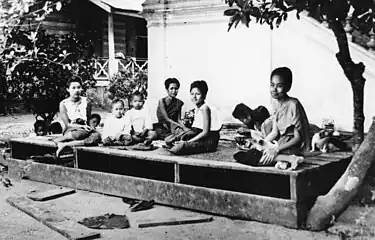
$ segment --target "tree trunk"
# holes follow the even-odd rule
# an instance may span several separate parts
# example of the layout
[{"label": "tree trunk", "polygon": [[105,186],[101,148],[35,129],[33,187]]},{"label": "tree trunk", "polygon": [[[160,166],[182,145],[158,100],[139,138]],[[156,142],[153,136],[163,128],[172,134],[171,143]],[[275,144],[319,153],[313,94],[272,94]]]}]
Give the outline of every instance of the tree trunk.
[{"label": "tree trunk", "polygon": [[6,76],[4,67],[0,62],[0,114],[6,114],[6,80]]},{"label": "tree trunk", "polygon": [[375,148],[373,147],[375,144],[375,117],[373,117],[373,122],[366,137],[354,155],[351,162],[345,172],[331,190],[326,195],[318,197],[314,205],[310,211],[307,218],[307,228],[314,231],[319,231],[328,227],[331,221],[339,217],[340,214],[345,211],[350,202],[356,194],[362,182],[366,175],[367,171],[375,159]]},{"label": "tree trunk", "polygon": [[343,70],[345,75],[351,84],[353,95],[353,122],[353,130],[354,134],[353,138],[354,142],[353,151],[357,150],[364,138],[364,121],[365,119],[363,111],[364,99],[364,91],[365,79],[363,75],[365,68],[364,64],[361,62],[356,64],[352,61],[349,50],[348,42],[347,38],[346,33],[341,22],[334,18],[330,20],[331,26],[337,41],[339,49],[339,51],[336,55],[338,61]]},{"label": "tree trunk", "polygon": [[364,115],[363,111],[364,99],[364,90],[365,80],[363,76],[365,67],[362,62],[355,64],[352,60],[350,55],[348,42],[346,33],[341,22],[336,17],[331,15],[329,18],[330,23],[338,44],[339,51],[336,55],[338,61],[343,70],[345,75],[351,84],[353,93],[354,123],[354,145],[353,150],[355,153],[349,166],[339,180],[326,195],[318,197],[314,205],[308,215],[307,222],[307,228],[316,231],[322,230],[328,227],[332,220],[335,220],[347,207],[349,203],[356,194],[365,176],[375,157],[375,148],[372,147],[375,143],[375,118],[373,118],[373,122],[370,128],[369,132],[364,142]]}]

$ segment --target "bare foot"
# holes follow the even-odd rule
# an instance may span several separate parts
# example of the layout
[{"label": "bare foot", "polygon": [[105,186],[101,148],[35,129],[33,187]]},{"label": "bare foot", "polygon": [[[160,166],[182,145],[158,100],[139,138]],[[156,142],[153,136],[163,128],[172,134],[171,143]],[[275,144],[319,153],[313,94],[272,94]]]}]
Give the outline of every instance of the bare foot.
[{"label": "bare foot", "polygon": [[54,139],[52,139],[50,140],[56,143],[56,144],[60,142],[63,142],[64,138],[62,137],[58,137]]},{"label": "bare foot", "polygon": [[293,159],[291,161],[290,159],[291,166],[286,170],[295,170],[298,166],[300,164],[304,161],[304,157],[300,156],[293,155]]},{"label": "bare foot", "polygon": [[61,153],[67,146],[65,143],[61,143],[61,142],[57,144],[56,156],[59,157]]}]

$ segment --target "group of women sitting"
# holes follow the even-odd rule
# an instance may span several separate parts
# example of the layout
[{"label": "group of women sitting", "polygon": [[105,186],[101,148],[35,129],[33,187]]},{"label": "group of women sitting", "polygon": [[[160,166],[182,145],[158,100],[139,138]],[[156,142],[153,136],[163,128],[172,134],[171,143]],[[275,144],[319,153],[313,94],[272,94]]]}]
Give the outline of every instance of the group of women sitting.
[{"label": "group of women sitting", "polygon": [[[91,108],[86,98],[81,96],[82,88],[82,82],[73,79],[68,85],[69,97],[60,103],[60,115],[66,127],[63,136],[54,140],[58,147],[57,156],[66,146],[95,145],[101,142],[105,145],[143,143],[147,145],[157,138],[165,140],[165,146],[172,154],[183,155],[216,151],[219,142],[222,125],[216,110],[207,104],[206,99],[208,92],[208,85],[204,80],[194,81],[190,86],[190,92],[191,100],[195,107],[193,111],[193,120],[191,124],[186,124],[187,119],[183,119],[181,115],[183,103],[177,96],[180,86],[179,80],[171,77],[165,81],[166,96],[159,101],[157,111],[158,124],[150,125],[148,112],[143,108],[144,98],[141,93],[134,93],[132,97],[132,109],[126,112],[124,110],[124,102],[115,99],[112,104],[112,116],[105,121],[103,132],[99,133],[96,128],[101,118],[94,118],[95,114],[91,114]],[[308,150],[310,146],[309,125],[304,109],[299,100],[288,95],[292,85],[292,71],[286,67],[281,67],[272,71],[270,78],[270,92],[274,102],[274,108],[271,116],[266,108],[262,106],[252,110],[243,104],[237,105],[232,115],[244,123],[248,127],[237,129],[240,134],[250,134],[251,139],[258,135],[265,144],[261,148],[258,143],[246,151],[242,151],[234,156],[237,161],[251,165],[270,165],[280,161],[289,162],[293,167],[303,160],[302,153]],[[73,119],[83,120],[83,125]]]},{"label": "group of women sitting", "polygon": [[[243,122],[248,128],[241,128],[237,131],[242,134],[250,133],[252,131],[259,131],[262,139],[266,142],[271,143],[268,147],[258,148],[254,147],[247,151],[243,151],[233,156],[239,161],[251,165],[270,165],[280,161],[290,163],[292,167],[296,167],[303,160],[302,153],[310,149],[309,123],[304,109],[299,100],[288,95],[289,90],[291,89],[293,77],[290,69],[286,67],[280,67],[272,71],[270,78],[270,92],[273,99],[273,112],[270,117],[267,109],[261,106],[254,110],[252,110],[243,104],[237,105],[233,112],[233,116]],[[215,151],[219,143],[221,124],[210,107],[205,101],[208,91],[208,87],[205,81],[196,81],[191,84],[190,89],[191,99],[195,106],[194,120],[192,128],[188,129],[181,120],[181,110],[183,102],[177,98],[179,83],[176,79],[167,79],[165,85],[168,96],[160,100],[157,113],[160,128],[159,132],[170,135],[165,138],[166,143],[172,153],[179,154],[190,154],[204,152]]]}]

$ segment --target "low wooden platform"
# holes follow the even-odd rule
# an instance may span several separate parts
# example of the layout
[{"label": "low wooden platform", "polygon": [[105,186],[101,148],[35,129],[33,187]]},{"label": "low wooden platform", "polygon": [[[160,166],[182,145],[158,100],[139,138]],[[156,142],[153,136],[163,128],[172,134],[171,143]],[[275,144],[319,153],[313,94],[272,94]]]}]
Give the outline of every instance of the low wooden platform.
[{"label": "low wooden platform", "polygon": [[347,152],[339,152],[310,157],[306,157],[306,161],[295,171],[278,170],[273,167],[251,167],[234,162],[233,158],[228,158],[237,150],[233,147],[221,145],[218,152],[184,157],[172,156],[164,149],[160,148],[156,150],[147,152],[99,147],[79,147],[75,149],[74,168],[38,163],[29,163],[25,161],[31,155],[56,151],[53,143],[41,140],[21,139],[11,140],[12,157],[8,162],[10,174],[17,175],[22,171],[29,179],[63,186],[125,197],[148,200],[153,199],[158,203],[237,218],[273,223],[297,229],[304,222],[308,210],[318,195],[326,193],[343,173],[350,161],[352,154]]}]

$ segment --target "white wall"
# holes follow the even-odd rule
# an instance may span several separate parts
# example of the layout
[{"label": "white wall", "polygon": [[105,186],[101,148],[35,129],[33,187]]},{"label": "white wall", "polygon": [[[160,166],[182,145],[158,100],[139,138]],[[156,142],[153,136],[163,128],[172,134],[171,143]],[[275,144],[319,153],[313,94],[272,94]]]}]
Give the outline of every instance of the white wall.
[{"label": "white wall", "polygon": [[[290,95],[299,98],[303,104],[308,115],[310,122],[320,126],[323,117],[332,117],[340,129],[347,130],[352,130],[352,97],[351,88],[335,58],[334,54],[337,50],[335,39],[329,31],[306,20],[294,21],[292,17],[278,29],[271,32],[267,26],[262,26],[252,23],[249,29],[241,25],[227,33],[227,19],[221,11],[214,14],[203,16],[201,21],[196,19],[196,14],[186,15],[173,22],[173,16],[168,16],[167,25],[150,25],[148,34],[149,44],[149,104],[154,110],[158,99],[166,95],[163,82],[168,77],[177,77],[181,83],[179,97],[191,107],[189,96],[189,86],[192,81],[202,79],[206,80],[209,86],[208,101],[220,108],[224,121],[234,121],[230,114],[237,103],[243,102],[253,108],[259,105],[264,105],[270,108],[269,83],[269,76],[272,69],[281,66],[287,66],[291,68],[294,74],[294,81]],[[365,93],[365,131],[371,123],[371,118],[375,113],[375,109],[369,105],[375,98],[370,92],[375,86],[374,70],[375,66],[374,56],[370,57],[358,49],[352,49],[353,59],[364,61],[368,70],[365,76],[367,79]],[[214,20],[207,21],[208,17]]]}]

